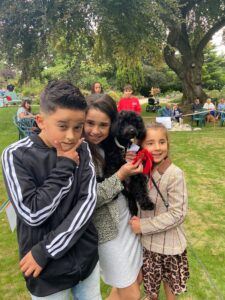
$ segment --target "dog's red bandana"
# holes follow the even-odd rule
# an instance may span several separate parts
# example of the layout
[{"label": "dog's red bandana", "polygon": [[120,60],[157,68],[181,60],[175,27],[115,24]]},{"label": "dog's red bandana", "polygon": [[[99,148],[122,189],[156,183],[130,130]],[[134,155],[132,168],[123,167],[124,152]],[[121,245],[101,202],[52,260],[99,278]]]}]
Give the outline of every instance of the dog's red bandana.
[{"label": "dog's red bandana", "polygon": [[133,160],[133,164],[134,164],[139,160],[141,160],[144,166],[143,173],[143,174],[148,175],[151,179],[151,173],[153,165],[153,157],[151,153],[148,150],[144,149],[139,152],[138,152],[136,156]]}]

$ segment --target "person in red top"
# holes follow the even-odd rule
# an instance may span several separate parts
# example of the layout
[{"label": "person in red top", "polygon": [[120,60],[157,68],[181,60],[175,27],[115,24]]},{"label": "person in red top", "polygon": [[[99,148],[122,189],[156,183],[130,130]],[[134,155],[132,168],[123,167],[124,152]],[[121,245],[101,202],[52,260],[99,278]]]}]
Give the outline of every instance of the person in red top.
[{"label": "person in red top", "polygon": [[133,94],[133,90],[131,85],[129,84],[128,84],[124,86],[124,97],[119,100],[117,108],[118,108],[118,112],[119,111],[123,110],[134,111],[139,114],[141,113],[141,107],[138,98],[134,97]]}]

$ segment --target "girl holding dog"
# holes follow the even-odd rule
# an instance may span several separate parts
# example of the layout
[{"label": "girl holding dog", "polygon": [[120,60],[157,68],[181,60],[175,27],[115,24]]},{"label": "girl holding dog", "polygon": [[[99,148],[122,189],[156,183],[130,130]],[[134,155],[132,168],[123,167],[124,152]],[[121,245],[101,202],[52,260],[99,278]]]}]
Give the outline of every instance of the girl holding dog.
[{"label": "girl holding dog", "polygon": [[105,283],[113,287],[110,295],[106,300],[136,300],[140,299],[140,292],[139,288],[140,280],[140,272],[142,265],[142,247],[139,237],[133,233],[129,224],[130,215],[126,199],[122,193],[123,187],[122,181],[128,177],[143,172],[143,167],[139,160],[136,164],[129,162],[122,165],[119,156],[119,151],[114,141],[112,134],[112,128],[115,126],[117,118],[117,108],[113,99],[107,95],[92,95],[87,97],[88,107],[84,129],[86,139],[89,143],[96,171],[97,181],[97,205],[94,217],[94,222],[99,234],[99,261],[103,279]]},{"label": "girl holding dog", "polygon": [[186,249],[186,240],[182,226],[187,210],[187,193],[185,180],[182,170],[173,164],[168,157],[169,148],[168,135],[167,129],[161,124],[157,123],[153,123],[147,127],[146,135],[143,141],[141,141],[141,146],[151,152],[153,159],[153,173],[150,185],[150,195],[152,200],[155,204],[155,209],[150,211],[145,210],[140,210],[140,217],[133,217],[129,222],[134,233],[142,235],[142,243],[144,248],[143,277],[145,291],[147,295],[145,300],[156,300],[158,297],[161,281],[164,283],[164,288],[167,300],[172,300],[176,299],[176,295],[186,291],[186,282],[189,277],[188,263]]}]

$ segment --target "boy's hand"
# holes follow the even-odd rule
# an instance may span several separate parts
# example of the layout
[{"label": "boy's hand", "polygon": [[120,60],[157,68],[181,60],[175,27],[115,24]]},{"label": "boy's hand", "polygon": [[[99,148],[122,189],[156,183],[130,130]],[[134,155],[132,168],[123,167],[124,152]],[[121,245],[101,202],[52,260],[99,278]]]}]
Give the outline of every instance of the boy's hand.
[{"label": "boy's hand", "polygon": [[140,222],[140,218],[136,216],[133,216],[129,221],[130,226],[131,224],[132,231],[136,234],[140,234],[141,232]]},{"label": "boy's hand", "polygon": [[23,272],[25,276],[29,276],[33,275],[34,278],[38,277],[38,276],[41,272],[43,268],[39,266],[33,257],[31,251],[29,251],[21,260],[19,264],[20,266],[21,271]]},{"label": "boy's hand", "polygon": [[69,158],[76,162],[78,165],[79,163],[79,156],[76,150],[81,145],[84,140],[84,138],[80,138],[77,144],[70,149],[65,148],[61,142],[55,141],[55,147],[57,151],[57,156],[61,156]]}]

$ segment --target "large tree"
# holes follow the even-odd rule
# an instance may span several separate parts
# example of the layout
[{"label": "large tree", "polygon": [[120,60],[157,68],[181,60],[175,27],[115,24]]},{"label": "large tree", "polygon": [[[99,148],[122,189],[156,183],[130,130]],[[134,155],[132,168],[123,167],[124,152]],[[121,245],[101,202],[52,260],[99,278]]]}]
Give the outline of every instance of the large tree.
[{"label": "large tree", "polygon": [[81,54],[83,40],[86,44],[91,30],[88,7],[88,1],[80,0],[42,0],[38,1],[34,0],[22,0],[18,1],[10,0],[0,0],[0,44],[2,52],[6,54],[8,63],[17,67],[21,72],[21,83],[28,81],[32,77],[40,77],[41,73],[45,66],[51,64],[57,49],[63,53],[67,64],[75,64],[75,58]]},{"label": "large tree", "polygon": [[183,95],[183,99],[190,103],[196,96],[203,100],[207,97],[202,88],[202,69],[204,62],[204,50],[208,43],[212,38],[215,33],[225,26],[225,0],[176,0],[179,5],[179,10],[174,11],[166,6],[163,0],[158,1],[165,11],[161,13],[161,18],[168,29],[167,43],[164,49],[164,54],[165,60],[168,65],[177,75],[182,83]]},{"label": "large tree", "polygon": [[[91,2],[91,9],[93,13],[96,33],[96,48],[100,54],[111,62],[115,66],[117,78],[117,86],[121,87],[128,82],[132,84],[135,89],[143,85],[144,76],[143,71],[143,59],[147,57],[152,57],[149,53],[159,54],[158,48],[165,36],[165,29],[159,18],[158,7],[153,1],[145,0],[122,0],[118,1],[110,0],[96,0]],[[166,2],[172,0],[165,0]]]},{"label": "large tree", "polygon": [[[204,51],[208,43],[212,38],[215,33],[225,26],[225,0],[159,0],[145,1],[147,0],[127,1],[95,0],[94,2],[99,9],[95,11],[97,23],[98,35],[103,41],[101,45],[105,52],[112,56],[117,66],[117,70],[123,77],[117,76],[120,80],[123,78],[132,81],[134,74],[140,79],[135,82],[140,85],[141,73],[140,61],[148,57],[152,58],[150,54],[158,48],[158,54],[163,47],[163,52],[165,60],[168,66],[176,73],[182,84],[183,96],[183,101],[192,102],[195,97],[199,97],[202,101],[208,96],[203,92],[202,69],[204,62]],[[167,30],[167,37],[164,36]]]},{"label": "large tree", "polygon": [[0,47],[8,55],[8,59],[22,70],[22,81],[26,81],[32,76],[38,76],[43,68],[48,65],[55,53],[60,47],[70,69],[76,71],[71,73],[73,77],[79,73],[80,66],[85,57],[87,47],[98,50],[99,58],[99,63],[106,57],[116,67],[119,86],[128,81],[137,86],[141,84],[143,80],[142,62],[148,58],[152,59],[152,54],[159,53],[164,46],[164,58],[168,65],[177,75],[182,82],[183,94],[183,99],[191,102],[195,97],[199,97],[203,100],[207,97],[202,89],[202,68],[204,61],[203,51],[214,34],[225,25],[225,0],[107,0],[23,0],[19,1],[9,0],[0,0]]},{"label": "large tree", "polygon": [[7,54],[8,62],[16,66],[22,71],[21,82],[25,82],[32,77],[38,77],[45,66],[51,64],[55,57],[61,52],[61,56],[66,62],[67,68],[73,76],[78,76],[81,64],[85,59],[86,50],[89,46],[93,52],[97,53],[96,59],[100,63],[109,61],[115,68],[117,75],[117,80],[118,86],[122,86],[125,82],[130,82],[136,87],[140,86],[143,82],[143,76],[142,59],[152,47],[157,39],[158,42],[162,35],[163,31],[157,23],[156,4],[152,5],[148,0],[122,0],[118,1],[110,0],[42,0],[38,1],[32,0],[23,0],[19,1],[9,0],[0,0],[0,37],[1,49]]}]

